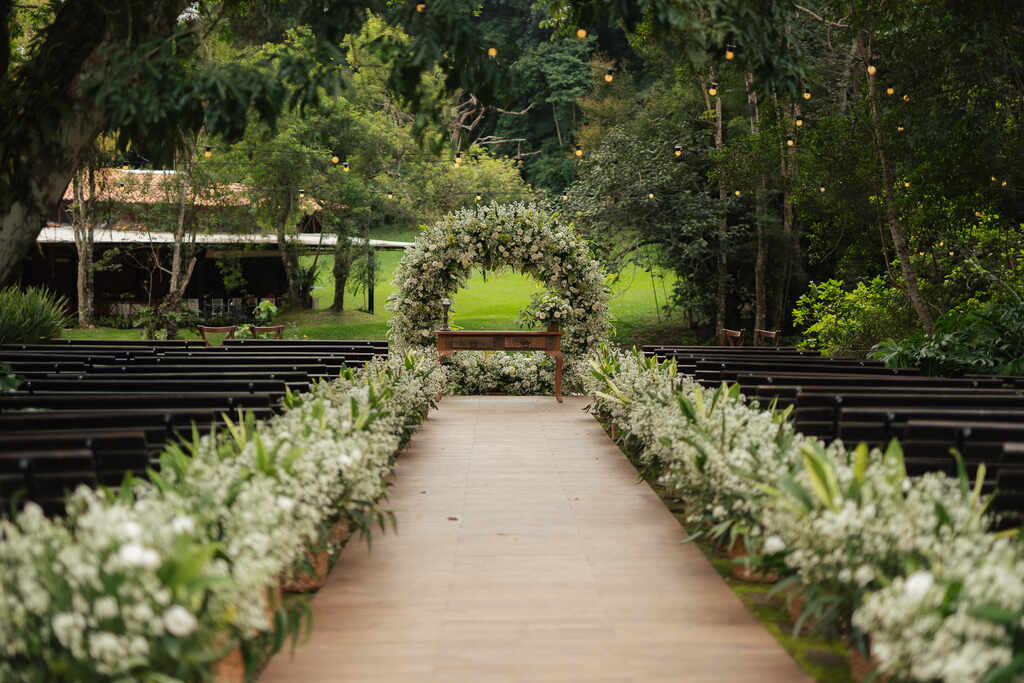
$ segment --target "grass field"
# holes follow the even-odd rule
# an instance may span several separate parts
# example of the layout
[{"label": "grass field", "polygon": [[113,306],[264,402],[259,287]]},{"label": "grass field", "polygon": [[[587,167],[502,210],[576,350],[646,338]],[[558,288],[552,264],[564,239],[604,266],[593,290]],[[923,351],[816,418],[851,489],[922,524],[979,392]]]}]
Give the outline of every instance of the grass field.
[{"label": "grass field", "polygon": [[[333,256],[321,256],[318,261],[320,278],[314,292],[319,310],[283,313],[275,322],[288,325],[288,336],[331,339],[380,339],[386,337],[388,317],[387,298],[394,290],[392,282],[394,272],[403,253],[399,251],[378,252],[382,276],[375,288],[375,315],[367,314],[364,295],[347,294],[344,313],[329,311],[334,299]],[[674,273],[655,271],[653,289],[651,273],[632,265],[611,285],[612,293],[611,311],[617,339],[623,343],[681,342],[686,328],[685,322],[679,315],[668,317],[658,308],[665,306],[665,293],[671,291]],[[530,277],[509,271],[486,274],[475,273],[468,285],[453,297],[452,324],[465,329],[516,329],[516,316],[541,286]],[[96,329],[67,329],[66,336],[72,338],[140,339],[141,330]],[[410,234],[387,235],[388,239],[404,240],[413,239]],[[182,330],[182,338],[196,338],[195,332]],[[304,257],[307,265],[312,257]]]}]

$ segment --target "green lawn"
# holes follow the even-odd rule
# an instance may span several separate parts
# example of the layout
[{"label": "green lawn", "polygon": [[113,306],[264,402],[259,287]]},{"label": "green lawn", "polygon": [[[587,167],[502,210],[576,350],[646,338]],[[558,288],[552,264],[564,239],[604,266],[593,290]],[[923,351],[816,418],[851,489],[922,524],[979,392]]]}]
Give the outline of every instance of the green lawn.
[{"label": "green lawn", "polygon": [[[363,295],[347,294],[345,302],[346,311],[340,314],[327,310],[333,305],[334,281],[332,272],[333,256],[320,256],[319,261],[320,278],[315,293],[319,310],[283,313],[276,322],[288,324],[288,336],[331,339],[380,339],[386,336],[386,321],[391,316],[387,308],[387,298],[394,290],[392,283],[393,274],[403,253],[398,250],[378,253],[382,276],[375,289],[375,316],[364,312],[366,305]],[[452,324],[465,329],[516,329],[516,316],[540,285],[530,277],[508,271],[487,274],[486,279],[478,271],[471,279],[467,288],[459,291],[453,299]],[[612,285],[611,311],[617,339],[623,343],[681,342],[687,326],[678,314],[667,319],[663,312],[659,317],[650,274],[639,267],[629,266]],[[141,339],[141,330],[96,329],[71,329],[66,331],[66,337],[85,339]],[[675,274],[656,271],[655,280],[658,305],[664,306],[666,292],[671,291]],[[193,331],[183,331],[182,338],[197,338]],[[411,239],[412,235],[396,234],[391,239]],[[303,257],[307,265],[313,257]]]}]

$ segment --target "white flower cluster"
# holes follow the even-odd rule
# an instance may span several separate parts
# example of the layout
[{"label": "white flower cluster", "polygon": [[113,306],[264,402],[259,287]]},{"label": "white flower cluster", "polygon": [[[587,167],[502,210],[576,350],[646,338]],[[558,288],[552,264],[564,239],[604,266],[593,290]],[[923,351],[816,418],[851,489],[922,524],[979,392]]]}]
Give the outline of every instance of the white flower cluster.
[{"label": "white flower cluster", "polygon": [[220,433],[198,439],[189,447],[170,446],[161,457],[160,473],[125,486],[117,496],[82,487],[68,499],[66,518],[48,520],[37,506],[29,503],[14,521],[0,521],[0,670],[0,680],[70,680],[145,679],[159,674],[179,680],[204,680],[210,663],[233,642],[269,629],[266,592],[311,544],[319,543],[335,521],[368,526],[384,493],[384,479],[400,446],[424,416],[444,377],[432,353],[412,353],[377,362],[333,382],[316,384],[309,394],[289,397],[287,411],[261,424],[244,417]]},{"label": "white flower cluster", "polygon": [[[567,360],[562,375],[569,386],[580,379],[579,371],[587,356],[608,337],[611,327],[608,309],[609,296],[605,273],[582,238],[571,227],[560,224],[554,215],[521,203],[466,209],[450,214],[421,232],[412,247],[408,248],[396,271],[394,282],[396,292],[389,297],[389,308],[393,313],[388,325],[394,349],[429,347],[436,344],[436,332],[443,316],[442,298],[453,298],[458,289],[465,286],[474,268],[493,271],[508,267],[536,278],[546,289],[546,303],[538,304],[546,316],[561,323],[562,348]],[[460,388],[505,386],[508,370],[524,371],[524,386],[532,386],[537,377],[546,377],[550,360],[545,354],[527,354],[527,360],[504,362],[453,362],[449,370],[452,386]],[[494,372],[492,379],[461,376],[464,371],[472,373]],[[536,391],[551,392],[551,381]]]},{"label": "white flower cluster", "polygon": [[1024,566],[1019,543],[990,534],[979,485],[938,473],[909,478],[897,443],[882,452],[861,446],[850,452],[838,441],[828,445],[794,432],[784,415],[763,411],[740,395],[738,386],[710,391],[676,375],[675,365],[602,347],[593,355],[585,386],[598,412],[615,422],[640,449],[641,462],[660,471],[662,483],[688,505],[691,525],[723,540],[741,535],[772,569],[824,594],[845,630],[854,627],[869,635],[874,657],[888,674],[909,680],[978,681],[997,666],[1009,666],[1024,629]]}]

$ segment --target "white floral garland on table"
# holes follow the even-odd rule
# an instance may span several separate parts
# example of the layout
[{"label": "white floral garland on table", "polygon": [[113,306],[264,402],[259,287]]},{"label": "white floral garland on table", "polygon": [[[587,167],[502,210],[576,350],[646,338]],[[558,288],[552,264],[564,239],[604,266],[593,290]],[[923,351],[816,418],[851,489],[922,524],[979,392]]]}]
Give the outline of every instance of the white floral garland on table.
[{"label": "white floral garland on table", "polygon": [[[537,322],[561,320],[562,348],[566,358],[563,381],[570,386],[585,372],[585,359],[611,332],[606,274],[583,239],[569,226],[561,224],[555,215],[523,202],[466,209],[448,215],[422,231],[400,262],[394,280],[396,292],[389,297],[389,308],[393,313],[389,323],[390,335],[395,349],[434,347],[443,314],[442,298],[453,298],[458,289],[465,286],[474,268],[493,270],[508,268],[536,277],[548,291],[529,305],[526,317]],[[553,363],[545,353],[509,354],[458,353],[450,356],[449,390],[459,393],[480,393],[503,391],[510,393],[535,393],[552,391]]]}]

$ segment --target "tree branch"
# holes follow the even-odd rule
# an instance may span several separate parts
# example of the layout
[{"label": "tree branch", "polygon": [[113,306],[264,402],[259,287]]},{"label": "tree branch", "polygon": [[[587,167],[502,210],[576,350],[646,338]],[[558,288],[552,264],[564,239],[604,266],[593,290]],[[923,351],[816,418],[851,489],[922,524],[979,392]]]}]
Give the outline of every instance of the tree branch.
[{"label": "tree branch", "polygon": [[800,5],[793,5],[797,10],[805,13],[822,23],[832,27],[841,28],[848,28],[848,25],[841,22],[837,22],[829,20],[807,8]]}]

